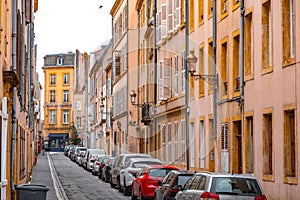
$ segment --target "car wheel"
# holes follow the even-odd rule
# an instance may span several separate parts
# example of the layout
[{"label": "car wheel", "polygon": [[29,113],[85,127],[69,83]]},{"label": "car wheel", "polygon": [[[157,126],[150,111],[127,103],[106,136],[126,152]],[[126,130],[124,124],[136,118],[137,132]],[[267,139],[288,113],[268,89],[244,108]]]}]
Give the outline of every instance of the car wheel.
[{"label": "car wheel", "polygon": [[113,189],[115,186],[112,181],[112,177],[110,180],[110,184]]},{"label": "car wheel", "polygon": [[134,191],[132,187],[131,198],[133,200],[137,200],[137,196],[134,195]]},{"label": "car wheel", "polygon": [[128,187],[127,189],[125,179],[124,177],[124,182],[123,195],[126,196],[128,195]]},{"label": "car wheel", "polygon": [[117,185],[118,191],[121,192],[123,191],[121,185],[120,184],[120,180],[118,178]]},{"label": "car wheel", "polygon": [[139,194],[139,200],[145,200],[145,198],[143,196],[141,188],[140,187]]}]

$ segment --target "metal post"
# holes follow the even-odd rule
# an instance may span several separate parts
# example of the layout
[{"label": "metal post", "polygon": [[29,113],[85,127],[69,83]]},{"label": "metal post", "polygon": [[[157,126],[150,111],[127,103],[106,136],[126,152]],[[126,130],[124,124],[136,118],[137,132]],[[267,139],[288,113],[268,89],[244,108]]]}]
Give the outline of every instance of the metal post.
[{"label": "metal post", "polygon": [[189,1],[187,0],[185,2],[185,45],[185,56],[184,60],[185,64],[185,120],[186,146],[186,169],[189,170],[189,160],[190,162],[189,155],[189,82],[188,65],[187,58],[189,54],[189,11]]},{"label": "metal post", "polygon": [[[141,51],[140,46],[140,11],[138,11],[138,64],[137,68],[138,67],[137,86],[137,104],[141,103],[140,102],[140,94],[139,90],[140,84],[140,49]],[[139,146],[140,132],[140,109],[138,105],[137,108],[137,140],[137,145],[138,153],[141,153]]]},{"label": "metal post", "polygon": [[156,46],[157,40],[157,25],[156,21],[157,7],[157,0],[153,0],[153,11],[154,27],[154,31],[153,36],[154,34],[153,43],[153,47],[154,71],[154,84],[153,82],[154,88],[154,96],[153,115],[153,124],[155,137],[154,141],[155,141],[154,147],[155,145],[155,158],[157,158],[157,144],[158,137],[157,139],[157,128],[156,113],[157,95],[157,50]]}]

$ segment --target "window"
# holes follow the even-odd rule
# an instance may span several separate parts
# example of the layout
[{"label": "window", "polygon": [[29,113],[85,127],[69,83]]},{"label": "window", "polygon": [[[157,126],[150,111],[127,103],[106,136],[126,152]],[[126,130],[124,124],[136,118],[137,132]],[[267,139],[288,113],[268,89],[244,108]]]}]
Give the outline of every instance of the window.
[{"label": "window", "polygon": [[69,102],[69,90],[64,90],[64,102]]},{"label": "window", "polygon": [[239,84],[240,86],[239,71],[239,49],[240,41],[239,30],[233,33],[233,59],[232,64],[233,70],[232,74],[233,80],[233,84],[232,82],[234,92],[239,92],[240,89]]},{"label": "window", "polygon": [[247,116],[246,118],[245,131],[246,129],[245,137],[245,141],[248,141],[246,142],[245,143],[245,156],[246,160],[245,161],[246,173],[253,173],[254,171],[254,155],[253,138],[253,116]]},{"label": "window", "polygon": [[174,25],[173,22],[173,0],[168,0],[168,6],[167,4],[168,8],[168,14],[167,18],[169,19],[167,19],[168,25],[168,33],[171,33],[173,30]]},{"label": "window", "polygon": [[174,129],[175,139],[174,141],[175,145],[174,143],[175,151],[175,155],[174,153],[175,157],[175,161],[177,164],[178,160],[179,153],[178,150],[178,142],[179,138],[178,127],[178,122],[176,122],[178,121],[174,122]]},{"label": "window", "polygon": [[252,12],[251,12],[245,16],[245,48],[244,46],[245,54],[245,75],[250,75],[253,73],[252,64],[252,51],[253,47],[252,43],[253,39],[252,26]]},{"label": "window", "polygon": [[208,19],[212,17],[213,9],[213,0],[208,0],[208,8],[207,6],[208,12]]},{"label": "window", "polygon": [[167,36],[167,5],[165,4],[164,3],[161,7],[161,33],[162,39],[166,38]]},{"label": "window", "polygon": [[168,127],[168,160],[170,164],[172,161],[172,125],[173,124],[169,123],[167,129]]},{"label": "window", "polygon": [[204,166],[205,151],[205,147],[204,132],[204,121],[202,121],[204,120],[200,121],[200,142],[199,140],[200,152],[199,150],[200,154],[200,158],[199,156],[200,162],[200,168],[202,168],[203,170]]},{"label": "window", "polygon": [[181,24],[181,0],[174,0],[174,16],[173,20],[174,18],[174,24],[173,22],[174,27],[178,28]]},{"label": "window", "polygon": [[221,19],[225,18],[228,14],[228,0],[220,0],[220,5],[221,13],[220,11],[221,15]]},{"label": "window", "polygon": [[179,54],[175,55],[174,62],[174,79],[173,83],[174,87],[174,92],[176,96],[178,93],[179,82],[178,71],[179,59],[179,55],[177,55]]},{"label": "window", "polygon": [[76,117],[76,120],[77,128],[80,128],[81,126],[81,117]]},{"label": "window", "polygon": [[55,74],[50,74],[50,85],[55,85],[56,83],[56,78]]},{"label": "window", "polygon": [[20,136],[20,155],[19,159],[20,165],[20,173],[19,171],[20,176],[20,180],[24,178],[26,174],[25,167],[26,169],[26,159],[25,161],[26,157],[26,133],[24,128],[23,130],[23,128],[19,126]]},{"label": "window", "polygon": [[57,56],[57,65],[63,65],[63,58],[59,56],[58,58]]},{"label": "window", "polygon": [[295,121],[296,123],[295,116],[295,110],[288,110],[284,111],[284,176],[287,177],[296,177],[297,164],[296,155],[296,130]]},{"label": "window", "polygon": [[[203,43],[200,45],[198,59],[199,67],[198,72],[199,70],[199,74],[204,74],[204,45]],[[202,97],[204,96],[204,80],[200,78],[201,79],[198,79],[199,96]]]},{"label": "window", "polygon": [[221,72],[221,83],[220,87],[221,91],[221,96],[226,96],[228,93],[228,37],[225,37],[225,38],[221,40],[221,64],[220,68]]},{"label": "window", "polygon": [[262,6],[262,67],[263,73],[264,73],[269,71],[271,66],[272,66],[272,18],[271,5],[271,1],[266,1]]},{"label": "window", "polygon": [[185,142],[186,144],[185,137],[185,129],[186,127],[185,122],[183,119],[181,122],[181,162],[183,162],[184,164],[186,157],[186,151],[185,144],[186,146]]},{"label": "window", "polygon": [[195,29],[195,25],[194,21],[195,23],[194,14],[194,0],[189,0],[189,14],[190,12],[189,17],[189,32],[193,32]]},{"label": "window", "polygon": [[162,155],[162,161],[165,162],[167,161],[166,156],[167,155],[166,148],[167,150],[166,141],[166,127],[164,124],[162,127],[162,146],[163,150]]},{"label": "window", "polygon": [[[213,41],[211,37],[208,41],[208,70],[207,74],[210,75],[214,74],[213,73]],[[213,89],[213,84],[208,84],[209,94],[211,94]]]},{"label": "window", "polygon": [[64,85],[68,85],[69,83],[69,74],[65,73],[64,76]]},{"label": "window", "polygon": [[204,20],[204,0],[198,0],[198,25],[201,26],[199,25],[203,24]]},{"label": "window", "polygon": [[221,138],[222,136],[221,140],[222,138],[221,143],[221,150],[224,151],[228,151],[228,123],[223,123],[222,126],[222,130],[221,135],[222,133]]},{"label": "window", "polygon": [[181,92],[184,93],[185,91],[185,80],[186,82],[185,73],[185,51],[184,49],[181,53]]},{"label": "window", "polygon": [[273,161],[272,156],[273,136],[272,125],[272,113],[268,113],[263,115],[263,145],[263,155],[264,161],[263,159],[264,165],[264,175],[273,175],[273,169],[272,165]]},{"label": "window", "polygon": [[55,124],[56,122],[56,110],[50,110],[50,124]]},{"label": "window", "polygon": [[283,39],[282,37],[283,43],[283,66],[284,66],[290,63],[295,57],[295,15],[294,11],[295,7],[294,0],[282,0],[282,19],[283,35]]},{"label": "window", "polygon": [[234,10],[240,7],[240,0],[232,0],[232,10]]},{"label": "window", "polygon": [[55,90],[50,90],[50,102],[55,102]]},{"label": "window", "polygon": [[63,110],[63,124],[69,124],[69,110]]}]

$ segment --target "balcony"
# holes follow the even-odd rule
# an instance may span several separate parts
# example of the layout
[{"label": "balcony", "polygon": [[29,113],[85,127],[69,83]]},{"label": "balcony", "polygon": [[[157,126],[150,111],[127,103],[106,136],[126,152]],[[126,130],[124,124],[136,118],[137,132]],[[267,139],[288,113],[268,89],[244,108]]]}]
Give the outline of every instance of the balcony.
[{"label": "balcony", "polygon": [[149,103],[144,103],[142,106],[142,118],[141,122],[145,124],[143,125],[149,125],[151,122],[150,111],[150,107]]}]

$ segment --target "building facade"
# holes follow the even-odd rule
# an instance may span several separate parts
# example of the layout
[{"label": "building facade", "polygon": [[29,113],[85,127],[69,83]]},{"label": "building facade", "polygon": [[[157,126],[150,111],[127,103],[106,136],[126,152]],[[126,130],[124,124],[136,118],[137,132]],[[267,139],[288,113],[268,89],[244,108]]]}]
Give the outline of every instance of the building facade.
[{"label": "building facade", "polygon": [[46,55],[44,58],[44,65],[43,67],[45,84],[44,103],[44,121],[43,130],[45,146],[51,151],[63,151],[64,146],[70,141],[69,139],[73,138],[72,131],[73,118],[72,115],[72,108],[74,77],[75,54],[71,52],[64,54],[60,54]]}]

